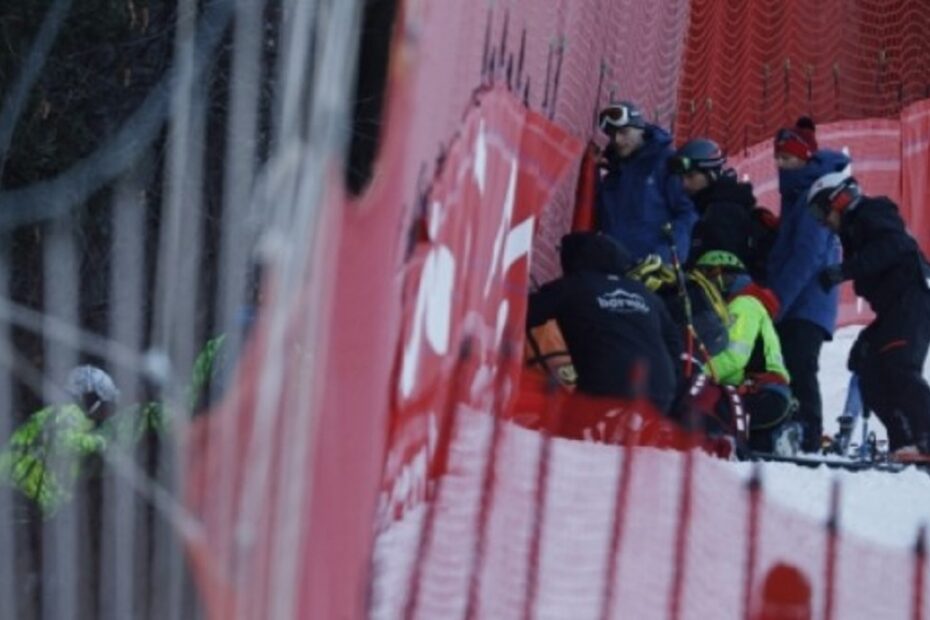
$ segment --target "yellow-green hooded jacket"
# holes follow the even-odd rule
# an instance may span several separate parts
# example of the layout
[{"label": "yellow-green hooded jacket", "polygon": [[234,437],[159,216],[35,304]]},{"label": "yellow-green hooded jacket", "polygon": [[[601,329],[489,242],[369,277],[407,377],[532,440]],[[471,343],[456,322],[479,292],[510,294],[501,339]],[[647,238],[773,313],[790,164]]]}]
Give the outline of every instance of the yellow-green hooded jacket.
[{"label": "yellow-green hooded jacket", "polygon": [[0,480],[11,485],[38,504],[46,516],[54,514],[61,505],[71,499],[83,458],[89,455],[102,453],[106,448],[107,440],[96,431],[95,424],[78,405],[68,404],[50,406],[37,411],[12,434],[7,448],[0,456]]},{"label": "yellow-green hooded jacket", "polygon": [[748,278],[738,280],[732,288],[728,302],[729,323],[728,327],[729,343],[726,349],[712,358],[711,362],[719,384],[738,386],[749,380],[761,385],[774,385],[787,386],[790,379],[784,363],[779,339],[774,327],[772,317],[778,313],[778,302],[773,293],[751,282]]}]

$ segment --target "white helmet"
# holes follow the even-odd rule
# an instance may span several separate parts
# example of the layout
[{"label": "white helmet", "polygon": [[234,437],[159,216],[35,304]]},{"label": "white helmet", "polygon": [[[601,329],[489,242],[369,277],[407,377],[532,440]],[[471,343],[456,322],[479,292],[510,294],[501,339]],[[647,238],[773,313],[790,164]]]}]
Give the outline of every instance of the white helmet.
[{"label": "white helmet", "polygon": [[109,374],[96,366],[88,365],[82,365],[71,370],[66,382],[65,389],[75,400],[95,403],[94,408],[107,404],[113,404],[118,398],[119,392]]},{"label": "white helmet", "polygon": [[822,222],[831,211],[842,212],[862,195],[857,181],[851,174],[851,170],[848,166],[842,170],[825,174],[815,181],[808,192],[807,199],[808,206],[815,218]]}]

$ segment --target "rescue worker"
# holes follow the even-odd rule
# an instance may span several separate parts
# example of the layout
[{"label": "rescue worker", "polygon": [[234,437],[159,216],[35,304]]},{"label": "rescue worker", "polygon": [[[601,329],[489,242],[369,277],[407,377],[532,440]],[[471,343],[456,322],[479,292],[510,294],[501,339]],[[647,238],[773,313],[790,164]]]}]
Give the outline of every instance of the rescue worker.
[{"label": "rescue worker", "polygon": [[[754,283],[749,276],[745,265],[733,253],[722,251],[709,251],[697,259],[695,267],[717,286],[727,301],[729,319],[727,348],[713,357],[709,363],[709,371],[719,385],[732,387],[739,394],[748,418],[747,430],[750,450],[769,453],[775,451],[782,432],[791,430],[794,435],[788,443],[797,444],[800,440],[800,431],[786,426],[794,405],[789,385],[790,377],[783,360],[780,343],[772,320],[778,311],[778,301],[772,292]],[[794,451],[796,446],[792,445],[786,448],[779,447],[778,452]],[[724,419],[730,416],[740,412],[725,412]]]},{"label": "rescue worker", "polygon": [[852,280],[855,293],[867,301],[876,315],[874,320],[860,333],[851,351],[848,364],[850,370],[858,374],[863,402],[868,409],[874,411],[887,429],[890,450],[900,457],[930,454],[930,387],[923,375],[923,367],[930,342],[930,268],[916,241],[907,231],[896,204],[886,197],[870,197],[863,194],[856,179],[846,170],[822,175],[810,188],[807,199],[811,214],[826,227],[839,234],[843,249],[843,261],[826,267],[819,274],[820,285],[827,291],[844,281]]},{"label": "rescue worker", "polygon": [[648,397],[659,411],[668,412],[677,392],[680,370],[677,361],[681,353],[681,336],[662,301],[643,284],[624,275],[632,264],[630,256],[622,246],[605,234],[578,231],[562,237],[560,249],[563,276],[545,284],[529,297],[527,327],[535,327],[555,318],[565,339],[577,376],[576,390],[587,395],[632,398],[639,397],[636,370],[641,365],[645,367]]},{"label": "rescue worker", "polygon": [[725,168],[727,158],[716,141],[699,137],[686,143],[668,161],[669,172],[681,176],[684,189],[695,205],[699,219],[693,228],[689,255],[692,262],[706,252],[712,250],[722,250],[734,253],[747,267],[754,280],[759,281],[765,278],[765,261],[775,237],[778,219],[771,211],[757,205],[752,183],[739,181],[733,168]]},{"label": "rescue worker", "polygon": [[7,447],[0,455],[0,479],[37,504],[45,516],[51,516],[73,496],[75,485],[80,475],[83,460],[90,455],[101,454],[107,447],[107,440],[99,431],[98,424],[111,415],[119,392],[106,372],[94,366],[79,366],[70,372],[65,389],[75,402],[47,406],[31,415],[10,437]]}]

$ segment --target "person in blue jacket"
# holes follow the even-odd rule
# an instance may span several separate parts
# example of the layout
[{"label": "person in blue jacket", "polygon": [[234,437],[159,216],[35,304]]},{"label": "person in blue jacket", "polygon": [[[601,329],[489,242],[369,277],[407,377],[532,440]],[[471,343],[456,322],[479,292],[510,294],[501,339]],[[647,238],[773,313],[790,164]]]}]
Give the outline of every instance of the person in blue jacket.
[{"label": "person in blue jacket", "polygon": [[839,152],[817,149],[813,123],[801,118],[795,127],[779,130],[775,140],[775,157],[778,168],[781,209],[779,230],[769,256],[767,286],[777,295],[781,307],[776,324],[786,365],[791,378],[791,388],[800,405],[795,418],[803,427],[802,451],[815,452],[820,451],[823,431],[821,397],[818,377],[820,352],[824,342],[831,339],[836,326],[838,307],[838,289],[824,290],[818,283],[818,272],[840,260],[840,246],[836,235],[818,223],[807,208],[807,191],[817,179],[827,173],[845,169],[850,163],[849,158]]},{"label": "person in blue jacket", "polygon": [[696,210],[683,188],[680,175],[669,174],[666,161],[674,154],[671,135],[659,127],[646,123],[640,110],[632,103],[620,102],[603,109],[599,116],[599,127],[610,139],[605,149],[602,163],[606,171],[597,188],[595,207],[595,229],[612,237],[628,250],[636,263],[650,254],[659,254],[667,264],[671,261],[669,242],[662,228],[671,223],[674,239],[682,262],[686,261],[691,239],[692,228],[697,219]]}]

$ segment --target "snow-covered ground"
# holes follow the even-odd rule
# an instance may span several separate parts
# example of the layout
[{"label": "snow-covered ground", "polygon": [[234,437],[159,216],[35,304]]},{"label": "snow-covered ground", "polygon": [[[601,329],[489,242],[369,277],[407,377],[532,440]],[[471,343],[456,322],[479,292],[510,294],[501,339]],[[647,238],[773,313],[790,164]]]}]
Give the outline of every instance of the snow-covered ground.
[{"label": "snow-covered ground", "polygon": [[[828,512],[830,487],[834,478],[842,480],[841,513],[841,527],[861,537],[886,545],[906,547],[913,545],[917,527],[924,522],[930,524],[930,474],[911,468],[897,474],[882,472],[850,472],[822,467],[814,469],[792,465],[767,463],[762,471],[765,493],[771,499],[803,514],[823,520]],[[836,418],[843,409],[849,376],[846,364],[849,351],[861,327],[849,327],[838,330],[833,341],[825,344],[821,357],[820,379],[823,403],[825,433],[833,434],[836,430]],[[746,476],[750,474],[750,465],[743,463],[722,463],[721,466],[731,468]],[[885,438],[884,429],[873,415],[868,424],[880,440]],[[925,367],[925,376],[930,377],[930,362]],[[860,430],[858,426],[853,436],[858,438]]]}]

